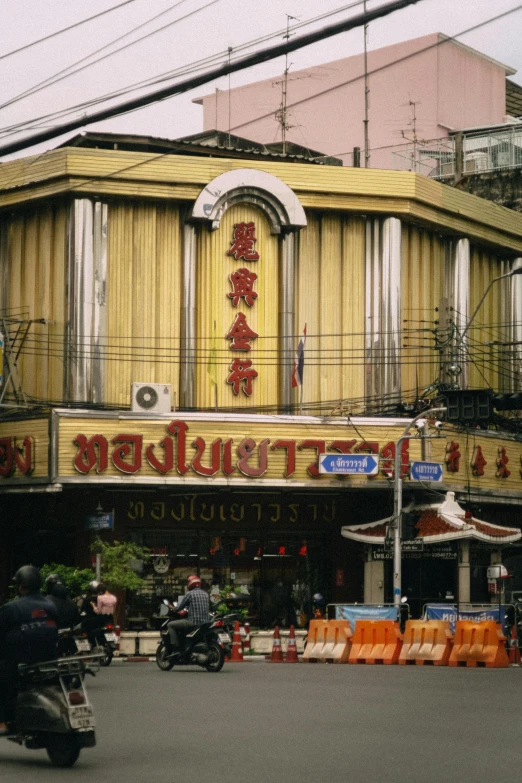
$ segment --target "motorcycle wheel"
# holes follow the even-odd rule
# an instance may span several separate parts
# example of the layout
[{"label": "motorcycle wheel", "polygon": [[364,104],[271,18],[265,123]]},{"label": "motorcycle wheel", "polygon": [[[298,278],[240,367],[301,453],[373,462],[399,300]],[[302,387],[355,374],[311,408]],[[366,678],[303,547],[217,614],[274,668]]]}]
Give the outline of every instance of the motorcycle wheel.
[{"label": "motorcycle wheel", "polygon": [[74,737],[66,736],[59,736],[54,738],[49,744],[46,749],[49,758],[53,766],[63,768],[68,768],[73,766],[77,760],[80,754],[80,750]]},{"label": "motorcycle wheel", "polygon": [[112,661],[113,657],[113,651],[109,644],[100,645],[99,649],[103,654],[101,658],[98,659],[101,666],[106,667],[110,665]]},{"label": "motorcycle wheel", "polygon": [[207,671],[212,672],[219,672],[222,668],[225,662],[224,651],[222,647],[216,642],[214,642],[209,645],[209,661],[204,667]]},{"label": "motorcycle wheel", "polygon": [[159,669],[163,671],[169,671],[173,668],[174,663],[172,659],[167,658],[168,653],[166,648],[164,644],[160,643],[156,651],[156,663]]}]

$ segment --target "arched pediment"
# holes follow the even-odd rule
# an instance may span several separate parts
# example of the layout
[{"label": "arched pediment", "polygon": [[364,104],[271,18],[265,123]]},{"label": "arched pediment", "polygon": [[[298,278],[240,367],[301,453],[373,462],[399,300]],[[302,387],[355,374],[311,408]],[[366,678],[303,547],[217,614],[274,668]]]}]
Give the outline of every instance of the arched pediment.
[{"label": "arched pediment", "polygon": [[275,234],[304,227],[307,223],[305,212],[297,197],[290,187],[273,175],[266,172],[253,169],[238,169],[220,174],[204,188],[196,200],[192,212],[192,219],[208,223],[212,230],[218,230],[223,213],[236,203],[251,203],[265,213],[271,227],[271,233]]}]

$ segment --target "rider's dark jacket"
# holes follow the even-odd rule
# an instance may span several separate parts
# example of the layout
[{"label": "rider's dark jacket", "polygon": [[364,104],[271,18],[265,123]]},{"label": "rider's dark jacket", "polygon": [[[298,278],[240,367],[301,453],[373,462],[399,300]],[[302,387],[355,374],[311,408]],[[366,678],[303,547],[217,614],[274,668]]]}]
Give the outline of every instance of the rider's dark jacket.
[{"label": "rider's dark jacket", "polygon": [[57,634],[57,612],[54,604],[38,592],[32,592],[6,604],[0,608],[0,658],[11,663],[33,663],[44,660],[49,660],[56,657]]}]

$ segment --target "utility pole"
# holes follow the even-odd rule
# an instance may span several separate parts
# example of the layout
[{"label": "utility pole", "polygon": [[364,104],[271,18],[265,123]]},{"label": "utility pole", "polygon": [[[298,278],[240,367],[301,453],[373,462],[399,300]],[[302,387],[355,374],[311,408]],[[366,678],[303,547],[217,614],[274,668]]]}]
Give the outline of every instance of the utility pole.
[{"label": "utility pole", "polygon": [[394,477],[394,499],[393,528],[393,602],[399,615],[401,601],[402,581],[402,560],[401,543],[402,521],[402,441],[418,437],[439,437],[437,436],[420,436],[416,433],[410,434],[410,429],[421,419],[436,413],[446,412],[446,407],[438,407],[430,409],[419,414],[408,424],[403,433],[398,439],[396,443]]},{"label": "utility pole", "polygon": [[[368,64],[367,55],[368,33],[368,26],[367,22],[364,26],[364,84],[365,106],[364,133],[364,144],[365,166],[368,169],[370,162],[369,135],[369,87]],[[367,9],[367,2],[364,0],[363,10],[366,15]]]},{"label": "utility pole", "polygon": [[[275,116],[281,127],[282,149],[283,154],[286,154],[286,131],[293,127],[288,124],[287,117],[287,98],[289,65],[288,58],[288,51],[285,54],[285,66],[283,76],[281,83],[282,94],[281,99],[281,104]],[[286,34],[282,37],[286,40],[290,40],[290,20],[294,20],[298,21],[298,18],[292,16],[287,14],[287,19]]]}]

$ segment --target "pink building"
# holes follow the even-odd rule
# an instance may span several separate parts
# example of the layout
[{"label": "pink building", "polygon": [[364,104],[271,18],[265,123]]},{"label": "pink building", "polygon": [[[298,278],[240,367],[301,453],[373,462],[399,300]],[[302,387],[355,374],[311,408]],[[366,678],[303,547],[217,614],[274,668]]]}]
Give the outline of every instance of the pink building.
[{"label": "pink building", "polygon": [[[506,76],[514,74],[514,70],[469,47],[438,33],[368,52],[370,166],[376,168],[393,168],[393,152],[417,142],[446,137],[451,130],[503,124],[506,120]],[[342,158],[345,165],[353,165],[353,147],[361,147],[361,165],[364,165],[364,57],[360,54],[318,66],[289,73],[287,88],[287,140]],[[236,88],[230,91],[221,91],[194,100],[203,106],[204,130],[219,129],[263,143],[282,140],[282,127],[276,116],[282,104],[282,81],[273,78]]]}]

